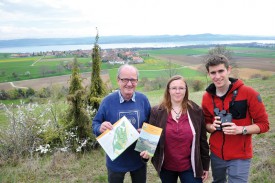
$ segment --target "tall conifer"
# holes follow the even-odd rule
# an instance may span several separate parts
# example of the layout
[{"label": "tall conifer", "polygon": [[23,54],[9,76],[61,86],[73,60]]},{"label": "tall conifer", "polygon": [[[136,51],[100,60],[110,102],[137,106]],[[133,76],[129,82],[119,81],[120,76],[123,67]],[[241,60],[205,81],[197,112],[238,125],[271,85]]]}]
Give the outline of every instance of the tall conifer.
[{"label": "tall conifer", "polygon": [[92,50],[92,65],[91,80],[90,93],[88,101],[89,101],[89,105],[94,109],[98,110],[100,102],[106,93],[106,88],[102,81],[101,76],[100,78],[101,58],[101,54],[100,56],[101,51],[100,47],[98,44],[99,35],[97,30],[97,36],[96,34],[94,46]]},{"label": "tall conifer", "polygon": [[[74,59],[71,78],[70,79],[69,94],[67,97],[68,103],[69,101],[69,106],[66,117],[66,129],[69,131],[74,132],[77,136],[77,138],[81,140],[86,139],[91,139],[91,133],[90,129],[91,125],[90,122],[90,118],[86,110],[85,109],[85,104],[84,100],[85,92],[81,83],[82,81],[80,74],[80,72],[76,58],[74,58]],[[80,144],[73,144],[73,147],[75,148]]]}]

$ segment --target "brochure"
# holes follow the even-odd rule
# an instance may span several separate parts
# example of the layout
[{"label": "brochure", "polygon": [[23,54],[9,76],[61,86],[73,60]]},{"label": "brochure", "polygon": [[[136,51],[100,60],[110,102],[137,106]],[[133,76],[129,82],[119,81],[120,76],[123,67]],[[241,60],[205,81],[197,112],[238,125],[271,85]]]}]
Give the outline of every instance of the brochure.
[{"label": "brochure", "polygon": [[99,136],[96,138],[99,143],[110,158],[113,161],[132,144],[138,139],[139,135],[138,131],[134,127],[128,119],[124,116],[119,120],[113,124],[113,129],[111,130],[107,130]]},{"label": "brochure", "polygon": [[136,144],[135,150],[140,152],[145,151],[147,151],[150,156],[153,157],[154,154],[158,143],[159,141],[160,136],[162,132],[162,128],[157,127],[147,123],[143,123],[142,129],[141,130],[140,135]]}]

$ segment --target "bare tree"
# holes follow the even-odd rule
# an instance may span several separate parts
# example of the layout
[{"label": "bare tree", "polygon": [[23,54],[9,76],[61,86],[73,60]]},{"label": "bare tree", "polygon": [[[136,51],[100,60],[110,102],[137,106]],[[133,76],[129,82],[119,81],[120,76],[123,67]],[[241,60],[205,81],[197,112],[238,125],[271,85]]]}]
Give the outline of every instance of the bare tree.
[{"label": "bare tree", "polygon": [[165,66],[166,68],[167,73],[169,78],[170,78],[175,75],[179,74],[176,68],[173,67],[173,64],[170,58],[169,59],[167,65]]}]

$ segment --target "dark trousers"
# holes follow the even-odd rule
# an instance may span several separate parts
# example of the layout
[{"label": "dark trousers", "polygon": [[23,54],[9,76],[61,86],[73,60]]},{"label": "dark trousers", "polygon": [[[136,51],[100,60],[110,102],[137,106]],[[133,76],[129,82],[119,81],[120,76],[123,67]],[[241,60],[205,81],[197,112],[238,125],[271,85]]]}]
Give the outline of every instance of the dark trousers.
[{"label": "dark trousers", "polygon": [[178,178],[180,179],[181,183],[202,183],[202,179],[200,178],[195,178],[194,175],[192,168],[189,169],[185,171],[181,172],[172,171],[168,170],[162,168],[161,173],[160,171],[160,176],[162,183],[177,183]]},{"label": "dark trousers", "polygon": [[[145,165],[140,168],[136,170],[132,171],[130,171],[130,175],[131,177],[132,183],[146,183],[147,166]],[[108,170],[108,182],[111,183],[123,183],[125,175],[128,172],[114,172],[109,169]]]}]

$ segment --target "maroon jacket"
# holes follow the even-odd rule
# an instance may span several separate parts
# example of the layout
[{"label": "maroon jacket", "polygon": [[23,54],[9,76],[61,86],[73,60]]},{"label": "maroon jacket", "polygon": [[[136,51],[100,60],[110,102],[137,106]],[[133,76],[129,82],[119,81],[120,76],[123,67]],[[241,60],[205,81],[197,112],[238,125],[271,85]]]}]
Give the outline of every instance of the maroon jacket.
[{"label": "maroon jacket", "polygon": [[[191,149],[191,162],[192,168],[194,172],[194,177],[200,178],[203,174],[203,170],[208,171],[209,169],[209,164],[210,160],[209,153],[209,146],[207,142],[205,123],[203,114],[202,110],[198,105],[191,101],[189,101],[187,109],[189,121],[191,125],[191,129],[193,129],[193,133],[194,137]],[[158,106],[156,106],[151,109],[149,123],[155,126],[157,126],[163,129],[161,136],[154,155],[151,160],[158,174],[160,173],[164,158],[165,133],[167,118],[168,117],[167,110]]]},{"label": "maroon jacket", "polygon": [[[244,83],[240,80],[230,78],[231,83],[230,88],[223,100],[215,95],[216,89],[214,84],[212,84],[206,89],[206,93],[203,95],[202,106],[205,116],[205,121],[209,124],[213,123],[214,119],[214,103],[219,110],[225,109],[229,113],[231,113],[233,117],[232,121],[238,126],[247,126],[253,124],[253,123],[259,126],[261,134],[269,130],[269,125],[268,116],[266,112],[265,107],[258,92],[250,87],[244,85]],[[226,160],[239,159],[247,159],[252,158],[252,138],[251,134],[245,135],[226,135],[221,131],[216,131],[211,134],[210,139],[210,148],[211,152],[222,159]],[[234,104],[232,105],[232,98],[234,90],[237,90],[237,94],[235,98]]]}]

